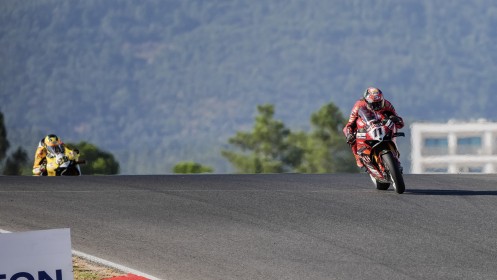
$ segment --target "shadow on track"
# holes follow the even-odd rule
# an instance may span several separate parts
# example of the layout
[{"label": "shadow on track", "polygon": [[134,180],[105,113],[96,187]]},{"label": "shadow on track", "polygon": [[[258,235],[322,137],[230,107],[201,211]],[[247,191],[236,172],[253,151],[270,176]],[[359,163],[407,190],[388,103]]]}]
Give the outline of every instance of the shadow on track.
[{"label": "shadow on track", "polygon": [[405,194],[420,195],[428,195],[451,196],[497,196],[497,190],[495,191],[482,191],[474,190],[476,191],[470,190],[454,190],[426,189],[409,189],[405,191]]}]

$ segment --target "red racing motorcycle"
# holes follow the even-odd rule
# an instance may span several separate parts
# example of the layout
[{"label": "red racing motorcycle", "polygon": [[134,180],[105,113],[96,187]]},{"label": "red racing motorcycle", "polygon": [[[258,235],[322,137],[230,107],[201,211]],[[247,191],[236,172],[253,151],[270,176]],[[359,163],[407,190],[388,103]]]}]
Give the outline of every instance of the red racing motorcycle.
[{"label": "red racing motorcycle", "polygon": [[357,153],[360,157],[365,167],[373,182],[378,190],[387,190],[392,185],[397,194],[402,194],[405,190],[405,185],[403,177],[402,170],[399,159],[399,154],[396,143],[396,137],[405,136],[404,132],[398,132],[394,122],[389,118],[382,115],[374,111],[369,110],[365,108],[361,108],[358,113],[360,118],[357,121],[357,130],[356,135]]}]

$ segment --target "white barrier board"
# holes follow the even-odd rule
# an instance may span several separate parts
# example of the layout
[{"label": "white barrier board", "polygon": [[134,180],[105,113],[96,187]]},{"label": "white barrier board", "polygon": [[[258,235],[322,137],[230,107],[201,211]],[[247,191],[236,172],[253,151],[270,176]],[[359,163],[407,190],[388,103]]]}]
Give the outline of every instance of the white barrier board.
[{"label": "white barrier board", "polygon": [[53,229],[49,230],[44,230],[24,232],[4,233],[0,234],[0,280],[73,280],[70,229]]}]

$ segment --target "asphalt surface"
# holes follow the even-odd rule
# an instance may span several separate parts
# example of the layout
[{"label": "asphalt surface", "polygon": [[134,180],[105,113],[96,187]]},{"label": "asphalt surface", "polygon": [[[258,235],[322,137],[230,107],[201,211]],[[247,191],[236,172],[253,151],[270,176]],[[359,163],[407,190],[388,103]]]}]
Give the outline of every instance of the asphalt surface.
[{"label": "asphalt surface", "polygon": [[405,175],[406,193],[399,195],[392,190],[376,191],[366,174],[330,174],[324,175],[274,174],[270,175],[176,175],[154,176],[87,176],[68,178],[0,177],[0,230],[19,231],[58,228],[70,228],[74,249],[165,279],[177,280],[194,279],[265,279],[497,279],[497,175]]}]

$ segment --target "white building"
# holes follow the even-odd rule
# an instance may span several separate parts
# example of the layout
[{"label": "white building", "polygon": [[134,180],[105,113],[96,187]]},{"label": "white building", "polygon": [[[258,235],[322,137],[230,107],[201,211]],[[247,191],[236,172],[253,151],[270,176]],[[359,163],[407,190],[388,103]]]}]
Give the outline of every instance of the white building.
[{"label": "white building", "polygon": [[480,120],[473,122],[460,122],[450,121],[447,123],[415,123],[411,125],[411,139],[412,145],[411,158],[412,160],[411,165],[412,173],[493,173],[497,171],[497,123],[484,120]]}]

